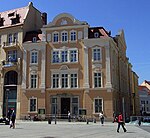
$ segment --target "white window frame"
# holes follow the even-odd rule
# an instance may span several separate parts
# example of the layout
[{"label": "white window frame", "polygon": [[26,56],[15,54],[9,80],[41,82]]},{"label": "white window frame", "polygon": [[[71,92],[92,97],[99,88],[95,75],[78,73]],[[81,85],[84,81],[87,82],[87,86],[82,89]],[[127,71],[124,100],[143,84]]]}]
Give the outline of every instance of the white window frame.
[{"label": "white window frame", "polygon": [[[70,63],[77,63],[78,61],[78,50],[76,49],[70,49],[69,52],[69,59]],[[76,53],[71,53],[72,51],[76,51]],[[76,56],[76,62],[74,58],[74,57]],[[71,61],[71,58],[73,57],[73,61]],[[73,55],[74,56],[72,56],[72,55]]]},{"label": "white window frame", "polygon": [[[94,71],[93,74],[93,88],[102,88],[102,76],[102,72],[100,71]],[[94,74],[96,73],[100,73],[101,77],[100,75],[101,79],[100,77],[101,81],[100,79],[101,82],[100,84],[101,86],[99,87],[95,87],[95,78]],[[99,84],[99,82],[96,83]]]},{"label": "white window frame", "polygon": [[[30,51],[30,64],[38,64],[38,52],[37,50],[32,50],[34,51]],[[33,53],[37,53],[36,57],[37,59],[36,60],[37,62],[35,62],[35,56],[36,55],[32,55]],[[33,56],[34,56],[34,62],[32,62],[32,60]]]},{"label": "white window frame", "polygon": [[[70,73],[70,88],[74,88],[78,88],[78,74],[76,73]],[[71,86],[72,84],[71,85],[72,80],[73,78],[73,87]],[[76,75],[76,78],[75,76],[71,77],[71,75]],[[76,83],[75,84],[75,82],[76,82]],[[75,86],[76,84],[76,87]]]},{"label": "white window frame", "polygon": [[[60,59],[60,51],[59,50],[55,50],[51,52],[53,53],[50,55],[52,55],[51,59],[52,59],[51,63],[56,64],[56,63],[60,63],[61,62]],[[54,60],[54,52],[58,52],[58,62],[53,62]],[[55,54],[55,57],[57,57],[57,54]]]},{"label": "white window frame", "polygon": [[[101,47],[96,46],[95,48],[92,49],[92,60],[93,62],[101,62],[102,61],[102,50]],[[94,52],[94,50],[100,50],[100,53],[98,53],[98,51],[96,51],[96,53]],[[98,59],[98,54],[100,54],[100,57],[99,57],[100,59]],[[94,56],[96,54],[96,60]],[[95,54],[94,53],[95,53]]]},{"label": "white window frame", "polygon": [[[77,31],[73,30],[71,30],[70,33],[70,41],[73,42],[77,40]],[[73,34],[72,35],[72,33],[73,33]],[[72,40],[72,38],[73,38],[73,39]]]},{"label": "white window frame", "polygon": [[[52,88],[56,89],[60,87],[60,84],[59,86],[60,82],[60,77],[59,73],[53,73],[52,76]],[[54,81],[55,79],[55,86],[57,85],[57,78],[58,80],[58,87],[55,87],[54,87],[53,83],[54,85]],[[54,75],[58,75],[59,76],[54,78]]]},{"label": "white window frame", "polygon": [[[69,61],[68,58],[68,52],[70,51],[66,50],[61,50],[61,63],[67,63]],[[62,55],[62,53],[63,53],[63,54]],[[62,58],[63,57],[65,58]],[[63,60],[64,60],[64,61],[63,62]]]},{"label": "white window frame", "polygon": [[[31,74],[30,75],[30,88],[32,89],[34,89],[38,88],[38,75],[35,73]],[[31,79],[35,79],[36,83],[35,81],[33,84],[35,83],[36,86],[32,87],[31,88],[32,84],[31,85],[32,81]],[[36,78],[32,78],[32,75],[36,75]]]},{"label": "white window frame", "polygon": [[13,43],[13,34],[8,34],[8,42],[9,44]]},{"label": "white window frame", "polygon": [[[52,42],[55,43],[59,43],[59,32],[56,31],[52,33]],[[58,35],[58,41],[53,41],[55,40],[54,37],[57,33]]]},{"label": "white window frame", "polygon": [[63,31],[62,33],[61,31],[61,42],[63,43],[67,43],[68,41],[68,32],[67,31]]},{"label": "white window frame", "polygon": [[[37,113],[37,101],[38,103],[37,97],[32,97],[28,99],[30,100],[29,101],[28,112],[33,113]],[[32,111],[30,110],[31,100],[36,100],[36,104],[35,107],[36,105],[35,109],[36,107],[35,111]]]},{"label": "white window frame", "polygon": [[94,35],[95,38],[99,38],[99,33],[97,32],[95,32]]},{"label": "white window frame", "polygon": [[[102,111],[103,111],[103,106],[104,102],[103,104],[103,98],[101,98],[97,97],[99,98],[94,98],[93,105],[93,110],[94,114],[98,114]],[[102,105],[101,106],[101,111],[99,110],[97,113],[95,110],[95,100],[101,100]]]}]

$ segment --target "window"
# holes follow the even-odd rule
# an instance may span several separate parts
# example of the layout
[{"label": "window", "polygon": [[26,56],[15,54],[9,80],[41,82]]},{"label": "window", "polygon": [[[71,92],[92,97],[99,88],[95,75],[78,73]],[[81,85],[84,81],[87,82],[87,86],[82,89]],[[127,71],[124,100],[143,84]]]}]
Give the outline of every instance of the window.
[{"label": "window", "polygon": [[32,40],[32,42],[36,43],[37,42],[37,38],[35,37],[33,37]]},{"label": "window", "polygon": [[14,33],[14,42],[17,42],[18,40],[18,33]]},{"label": "window", "polygon": [[7,58],[8,60],[11,59],[11,62],[16,62],[17,60],[17,50],[11,50],[13,51],[8,51]]},{"label": "window", "polygon": [[62,85],[61,83],[62,88],[67,88],[68,86],[68,74],[62,74],[61,78],[62,76],[61,80],[62,78],[62,83],[61,81]]},{"label": "window", "polygon": [[148,101],[146,101],[146,104],[148,104]]},{"label": "window", "polygon": [[62,62],[67,62],[68,60],[68,51],[62,51],[61,54],[61,58]]},{"label": "window", "polygon": [[62,42],[64,42],[68,41],[68,33],[66,32],[62,32]]},{"label": "window", "polygon": [[94,35],[95,38],[98,38],[99,37],[99,33],[97,32],[95,32]]},{"label": "window", "polygon": [[76,41],[76,32],[74,31],[73,30],[70,34],[70,40],[72,41]]},{"label": "window", "polygon": [[71,50],[70,53],[70,62],[77,62],[77,50]]},{"label": "window", "polygon": [[101,73],[94,73],[94,87],[96,88],[97,87],[101,87]]},{"label": "window", "polygon": [[96,98],[98,99],[94,99],[94,107],[95,105],[94,110],[95,108],[95,113],[98,113],[102,111],[102,99]]},{"label": "window", "polygon": [[72,97],[72,114],[74,115],[78,115],[78,97],[74,97],[73,99]]},{"label": "window", "polygon": [[32,51],[31,54],[31,63],[33,64],[37,64],[38,62],[38,52],[36,51]]},{"label": "window", "polygon": [[93,49],[93,60],[96,61],[100,61],[101,59],[101,52],[100,48],[97,48]]},{"label": "window", "polygon": [[59,74],[53,74],[53,88],[59,88]]},{"label": "window", "polygon": [[36,108],[37,104],[37,99],[35,98],[31,98],[30,101],[30,112],[34,112],[37,111],[37,106]]},{"label": "window", "polygon": [[57,114],[57,98],[52,98],[51,101],[52,99],[51,103],[52,101],[52,109],[51,110],[52,114]]},{"label": "window", "polygon": [[31,88],[37,88],[37,75],[31,75]]},{"label": "window", "polygon": [[77,74],[71,74],[71,88],[76,88],[77,86]]},{"label": "window", "polygon": [[13,42],[13,36],[14,35],[10,34],[8,36],[8,42],[9,44]]},{"label": "window", "polygon": [[58,42],[59,40],[59,34],[58,33],[54,33],[53,36],[53,42]]},{"label": "window", "polygon": [[51,62],[55,63],[59,63],[59,51],[53,51],[53,55],[52,53],[53,57],[52,59],[53,61]]}]

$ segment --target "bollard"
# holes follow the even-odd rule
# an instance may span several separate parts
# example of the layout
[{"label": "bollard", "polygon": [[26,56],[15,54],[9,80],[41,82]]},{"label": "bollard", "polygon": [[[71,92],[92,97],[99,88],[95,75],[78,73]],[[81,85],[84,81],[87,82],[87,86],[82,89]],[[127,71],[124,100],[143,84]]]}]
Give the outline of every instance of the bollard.
[{"label": "bollard", "polygon": [[87,124],[89,124],[89,120],[87,118]]},{"label": "bollard", "polygon": [[51,119],[49,117],[48,122],[48,124],[51,124]]}]

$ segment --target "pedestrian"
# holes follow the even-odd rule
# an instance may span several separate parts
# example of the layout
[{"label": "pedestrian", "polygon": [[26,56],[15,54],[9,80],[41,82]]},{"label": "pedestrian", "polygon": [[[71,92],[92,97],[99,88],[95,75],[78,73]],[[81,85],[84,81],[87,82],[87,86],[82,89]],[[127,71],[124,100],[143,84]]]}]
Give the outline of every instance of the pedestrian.
[{"label": "pedestrian", "polygon": [[138,125],[141,126],[141,117],[139,117],[138,120]]},{"label": "pedestrian", "polygon": [[120,125],[121,125],[125,133],[127,131],[125,127],[125,122],[123,121],[123,117],[122,113],[119,113],[118,118],[118,124],[117,131],[119,134]]},{"label": "pedestrian", "polygon": [[14,130],[15,126],[15,122],[16,116],[14,110],[13,110],[11,114],[11,115],[10,128],[12,127]]},{"label": "pedestrian", "polygon": [[104,115],[102,110],[99,114],[99,118],[102,125],[103,127],[104,121]]},{"label": "pedestrian", "polygon": [[69,110],[68,113],[68,122],[71,122],[71,115]]},{"label": "pedestrian", "polygon": [[113,123],[116,122],[116,115],[114,111],[113,114]]}]

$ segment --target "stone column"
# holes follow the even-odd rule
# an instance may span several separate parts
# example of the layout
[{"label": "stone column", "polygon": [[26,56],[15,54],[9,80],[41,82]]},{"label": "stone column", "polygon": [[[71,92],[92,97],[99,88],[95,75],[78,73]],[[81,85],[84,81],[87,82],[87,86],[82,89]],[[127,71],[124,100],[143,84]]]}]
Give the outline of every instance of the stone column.
[{"label": "stone column", "polygon": [[108,88],[112,88],[111,79],[110,65],[110,47],[108,43],[105,47],[106,53],[106,83],[105,87]]},{"label": "stone column", "polygon": [[89,70],[87,69],[89,69],[88,65],[89,67],[88,60],[88,48],[85,47],[84,50],[84,86],[83,87],[85,88],[89,88]]},{"label": "stone column", "polygon": [[22,89],[26,89],[26,75],[27,63],[26,64],[27,58],[27,52],[28,51],[24,50],[23,55],[23,66],[22,79]]},{"label": "stone column", "polygon": [[46,69],[45,64],[46,61],[45,56],[46,54],[45,49],[41,51],[42,53],[41,61],[42,59],[41,64],[41,82],[40,87],[42,90],[43,93],[45,89],[45,67]]}]

